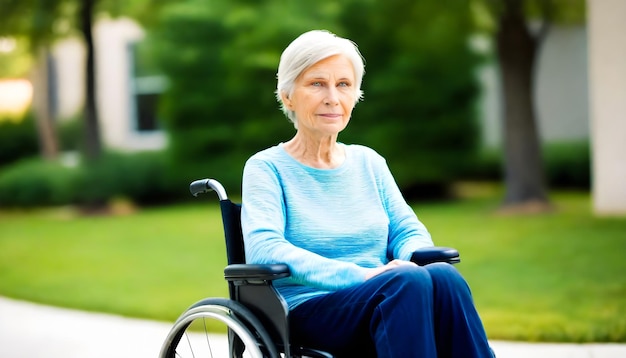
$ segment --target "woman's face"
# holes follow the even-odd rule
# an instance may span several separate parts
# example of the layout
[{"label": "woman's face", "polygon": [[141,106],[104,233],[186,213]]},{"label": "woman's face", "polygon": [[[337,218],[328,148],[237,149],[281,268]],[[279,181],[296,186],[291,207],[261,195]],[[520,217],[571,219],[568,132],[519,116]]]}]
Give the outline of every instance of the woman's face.
[{"label": "woman's face", "polygon": [[289,109],[295,112],[299,131],[304,131],[317,137],[337,134],[347,126],[356,101],[355,76],[352,64],[344,55],[334,55],[318,62],[300,74],[295,83],[292,95],[288,98],[284,96],[283,100]]}]

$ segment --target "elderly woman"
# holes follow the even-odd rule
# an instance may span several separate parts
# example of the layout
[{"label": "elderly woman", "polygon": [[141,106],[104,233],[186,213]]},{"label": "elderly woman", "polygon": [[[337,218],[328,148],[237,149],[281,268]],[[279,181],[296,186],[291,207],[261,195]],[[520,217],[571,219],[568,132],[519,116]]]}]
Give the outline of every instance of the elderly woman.
[{"label": "elderly woman", "polygon": [[285,263],[290,267],[291,277],[277,281],[276,286],[288,304],[292,341],[345,356],[410,357],[492,357],[482,323],[474,306],[468,285],[452,265],[441,263],[419,266],[409,261],[413,250],[433,246],[430,234],[405,201],[384,159],[370,148],[338,142],[338,134],[347,127],[353,108],[362,96],[360,88],[364,71],[364,63],[355,43],[325,31],[310,31],[299,36],[283,51],[278,69],[277,97],[285,114],[294,124],[297,133],[290,140],[255,154],[245,164],[242,188],[242,225],[248,263]]}]

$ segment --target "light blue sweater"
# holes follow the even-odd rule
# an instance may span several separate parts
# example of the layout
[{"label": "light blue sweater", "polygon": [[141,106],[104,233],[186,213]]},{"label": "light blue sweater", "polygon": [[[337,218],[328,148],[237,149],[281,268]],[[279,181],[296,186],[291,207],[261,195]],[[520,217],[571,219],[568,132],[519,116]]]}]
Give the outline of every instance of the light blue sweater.
[{"label": "light blue sweater", "polygon": [[291,271],[291,277],[279,280],[275,284],[291,309],[311,297],[365,282],[366,269],[383,265],[393,258],[408,260],[415,249],[433,245],[430,235],[404,199],[383,158],[370,148],[357,145],[344,145],[346,156],[344,163],[336,169],[317,169],[303,165],[290,156],[280,144],[253,155],[245,164],[242,185],[242,224],[247,262],[265,264],[286,263]]}]

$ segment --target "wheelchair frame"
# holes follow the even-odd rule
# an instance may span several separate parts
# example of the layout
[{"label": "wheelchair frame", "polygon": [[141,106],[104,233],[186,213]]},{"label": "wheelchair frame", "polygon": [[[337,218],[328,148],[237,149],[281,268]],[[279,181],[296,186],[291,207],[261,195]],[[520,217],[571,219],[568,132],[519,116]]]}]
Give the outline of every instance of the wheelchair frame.
[{"label": "wheelchair frame", "polygon": [[[160,358],[173,358],[177,356],[175,349],[192,321],[200,318],[218,320],[228,327],[228,357],[242,357],[244,346],[251,357],[266,358],[290,357],[333,358],[332,354],[320,350],[291,344],[289,337],[289,310],[285,302],[273,285],[273,280],[290,276],[289,266],[282,264],[261,265],[257,264],[246,264],[240,218],[241,205],[231,202],[222,184],[214,179],[202,179],[190,183],[190,191],[193,196],[212,191],[216,192],[219,199],[225,236],[228,266],[224,269],[224,277],[228,284],[230,298],[206,298],[193,304],[178,318],[162,346]],[[445,247],[431,247],[415,251],[410,260],[420,265],[436,262],[460,263],[458,250]]]}]

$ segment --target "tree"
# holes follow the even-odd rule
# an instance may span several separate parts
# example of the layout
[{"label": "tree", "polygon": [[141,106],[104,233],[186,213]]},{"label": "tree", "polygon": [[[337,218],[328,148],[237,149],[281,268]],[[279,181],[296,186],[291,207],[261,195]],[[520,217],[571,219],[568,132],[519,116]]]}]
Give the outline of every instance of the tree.
[{"label": "tree", "polygon": [[525,20],[522,4],[523,0],[503,0],[496,35],[497,56],[499,60],[504,102],[504,132],[505,174],[506,191],[504,205],[517,205],[531,202],[548,203],[548,198],[544,170],[542,166],[541,151],[533,95],[533,76],[538,50],[547,32],[549,24],[549,5],[544,8],[542,29],[533,36],[530,32]]},{"label": "tree", "polygon": [[365,101],[355,107],[354,120],[342,138],[351,139],[373,147],[386,157],[396,180],[406,196],[410,198],[441,197],[449,195],[450,184],[459,178],[466,164],[475,158],[479,142],[477,114],[475,104],[479,94],[478,83],[474,73],[481,58],[470,48],[468,39],[473,29],[468,4],[462,1],[410,0],[364,1],[353,1],[343,12],[342,24],[346,31],[346,36],[356,41],[367,60],[367,73],[364,80]]},{"label": "tree", "polygon": [[39,86],[34,88],[34,98],[37,103],[36,126],[38,130],[41,155],[45,158],[52,159],[56,157],[58,149],[49,100],[48,81],[50,65],[49,58],[49,44],[55,37],[49,29],[53,26],[52,19],[60,15],[61,9],[59,2],[45,2],[0,0],[0,7],[3,12],[3,18],[0,24],[0,37],[13,37],[22,40],[28,37],[32,55],[38,60],[32,75]]},{"label": "tree", "polygon": [[280,112],[274,95],[276,70],[282,50],[302,32],[313,29],[326,29],[355,41],[364,54],[368,65],[364,83],[366,101],[356,106],[349,128],[339,136],[341,141],[372,146],[387,158],[398,182],[408,196],[441,196],[468,157],[472,156],[478,140],[474,104],[479,90],[472,72],[478,60],[466,44],[471,23],[466,3],[460,2],[443,6],[436,0],[415,2],[411,0],[374,1],[354,0],[338,6],[335,1],[300,2],[232,0],[207,2],[199,0],[182,2],[166,9],[161,25],[154,34],[158,50],[155,55],[169,79],[169,88],[163,97],[163,115],[168,133],[174,174],[188,178],[218,172],[223,184],[235,188],[239,187],[242,165],[252,153],[290,138],[294,130]]},{"label": "tree", "polygon": [[92,32],[94,11],[94,7],[98,0],[83,0],[80,9],[80,27],[86,47],[86,65],[85,72],[86,76],[85,91],[86,89],[84,114],[85,118],[84,134],[85,142],[85,154],[88,160],[97,160],[101,155],[102,149],[96,100],[96,91],[95,86],[96,82],[95,75],[95,51]]},{"label": "tree", "polygon": [[[534,87],[537,59],[542,43],[554,21],[566,22],[581,17],[584,10],[583,0],[488,0],[486,3],[494,19],[493,32],[502,85],[503,108],[504,178],[506,190],[503,206],[512,208],[538,204],[539,209],[546,209],[550,207],[541,152],[541,143],[537,127],[534,97]],[[537,19],[541,22],[534,31],[530,23],[531,19]]]},{"label": "tree", "polygon": [[[84,129],[84,137],[85,155],[89,162],[99,160],[103,149],[100,134],[96,97],[95,52],[92,30],[96,14],[105,13],[114,15],[127,14],[149,23],[154,13],[168,0],[131,0],[127,1],[113,0],[0,0],[0,7],[3,12],[3,19],[0,23],[0,36],[18,36],[27,37],[30,41],[33,53],[38,53],[40,85],[47,83],[47,66],[49,46],[57,39],[77,32],[82,36],[86,50],[85,82]],[[39,107],[44,109],[38,115],[40,138],[47,157],[54,157],[57,146],[48,104],[44,99]],[[35,88],[37,93],[46,94],[47,88]]]}]

